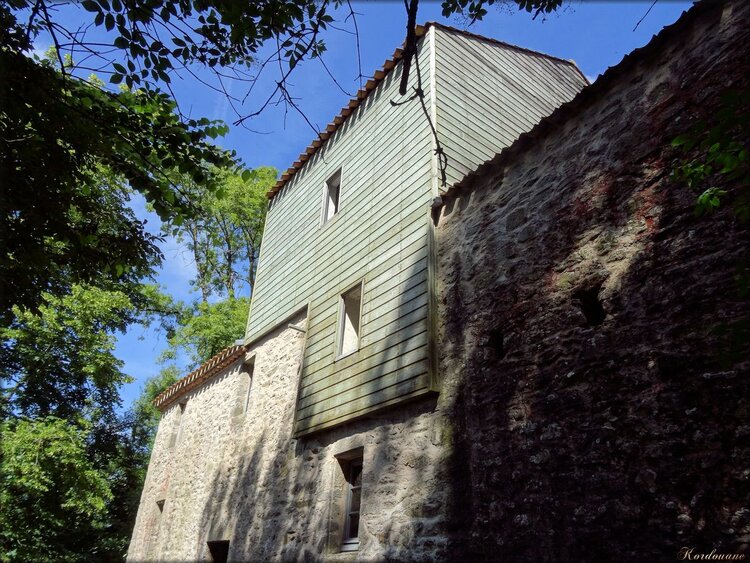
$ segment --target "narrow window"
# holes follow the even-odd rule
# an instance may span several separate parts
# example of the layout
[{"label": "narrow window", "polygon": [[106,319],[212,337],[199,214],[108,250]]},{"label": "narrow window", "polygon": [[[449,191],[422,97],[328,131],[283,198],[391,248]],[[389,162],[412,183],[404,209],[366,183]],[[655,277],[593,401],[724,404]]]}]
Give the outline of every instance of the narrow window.
[{"label": "narrow window", "polygon": [[183,417],[186,406],[186,402],[179,403],[179,408],[176,414],[176,418],[173,432],[171,438],[170,443],[170,447],[174,447],[179,439],[180,429],[181,431],[182,421]]},{"label": "narrow window", "polygon": [[338,357],[342,357],[359,350],[362,291],[362,285],[361,283],[342,295],[340,299],[340,314],[338,336]]},{"label": "narrow window", "polygon": [[229,545],[229,540],[217,540],[213,541],[208,541],[207,543],[211,557],[211,561],[219,563],[226,563],[228,559]]},{"label": "narrow window", "polygon": [[162,500],[157,500],[156,503],[160,513],[163,513],[165,503],[165,499],[160,499]]},{"label": "narrow window", "polygon": [[361,502],[362,478],[363,462],[361,457],[348,462],[346,469],[347,484],[348,492],[345,512],[344,531],[342,545],[342,551],[353,551],[358,549],[359,545],[359,529]]},{"label": "narrow window", "polygon": [[239,397],[242,402],[242,414],[247,413],[249,407],[251,394],[254,369],[254,358],[253,361],[243,363],[242,373],[240,375],[242,379],[240,388],[244,393]]},{"label": "narrow window", "polygon": [[331,220],[339,210],[340,193],[341,183],[341,170],[339,170],[330,178],[326,181],[324,193],[323,224],[324,224]]}]

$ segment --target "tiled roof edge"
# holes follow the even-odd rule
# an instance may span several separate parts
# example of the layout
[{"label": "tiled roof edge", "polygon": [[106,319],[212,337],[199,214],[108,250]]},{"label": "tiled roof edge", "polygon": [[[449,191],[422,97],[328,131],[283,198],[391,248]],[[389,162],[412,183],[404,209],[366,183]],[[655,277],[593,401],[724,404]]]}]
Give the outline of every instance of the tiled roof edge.
[{"label": "tiled roof edge", "polygon": [[246,350],[244,346],[239,346],[235,345],[226,348],[206,361],[201,366],[170,386],[153,400],[153,405],[163,412],[169,406],[173,403],[180,397],[198,387],[243,356]]},{"label": "tiled roof edge", "polygon": [[619,63],[609,68],[593,83],[583,88],[573,99],[558,107],[548,116],[542,119],[529,131],[520,135],[513,143],[466,175],[442,194],[442,201],[457,196],[459,192],[471,187],[477,179],[507,163],[530,146],[533,142],[542,137],[555,126],[571,118],[580,110],[599,100],[600,96],[609,91],[614,82],[627,73],[636,65],[663,49],[663,46],[709,11],[725,3],[727,0],[701,0],[684,12],[673,24],[666,26],[644,46],[636,49],[624,56]]},{"label": "tiled roof edge", "polygon": [[[318,136],[299,156],[295,162],[284,172],[276,183],[266,195],[270,200],[289,182],[304,165],[335,132],[391,71],[403,57],[403,48],[397,48],[391,58],[386,60],[381,69],[375,72],[372,79],[368,80],[363,89],[358,92]],[[529,49],[514,45],[432,21],[428,21],[423,25],[416,26],[416,36],[421,39],[430,27],[435,27],[469,37],[522,52],[550,59],[574,67],[579,73],[585,82],[589,82],[573,61],[569,61]]]}]

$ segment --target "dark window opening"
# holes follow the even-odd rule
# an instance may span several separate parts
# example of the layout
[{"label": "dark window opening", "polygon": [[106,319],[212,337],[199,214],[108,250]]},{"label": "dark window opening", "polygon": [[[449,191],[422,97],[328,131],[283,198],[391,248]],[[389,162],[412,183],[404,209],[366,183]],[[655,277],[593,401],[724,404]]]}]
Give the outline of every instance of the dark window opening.
[{"label": "dark window opening", "polygon": [[573,298],[578,301],[580,308],[586,319],[587,325],[592,326],[600,325],[606,317],[606,313],[599,298],[599,292],[602,286],[598,285],[591,288],[580,290],[573,294]]},{"label": "dark window opening", "polygon": [[323,224],[324,224],[331,220],[339,210],[341,183],[341,170],[338,170],[326,183],[324,197],[324,203]]},{"label": "dark window opening", "polygon": [[342,295],[340,301],[338,345],[337,356],[342,357],[358,351],[360,342],[360,323],[362,299],[362,286],[361,283]]},{"label": "dark window opening", "polygon": [[342,551],[352,551],[358,549],[359,545],[359,527],[361,503],[362,477],[363,462],[361,458],[348,461],[346,478],[347,476],[348,489],[345,513],[344,532],[342,546]]},{"label": "dark window opening", "polygon": [[494,350],[495,354],[498,359],[502,359],[505,355],[504,340],[504,336],[503,332],[500,328],[496,328],[490,332],[488,341],[488,345]]},{"label": "dark window opening", "polygon": [[[242,386],[244,391],[244,397],[240,397],[242,401],[243,399],[242,413],[247,413],[250,402],[254,369],[254,359],[253,361],[244,363],[241,377],[243,377]],[[245,385],[247,389],[244,389]]]},{"label": "dark window opening", "polygon": [[218,563],[226,563],[228,559],[229,545],[229,540],[217,540],[215,541],[209,541],[207,542],[212,561]]},{"label": "dark window opening", "polygon": [[165,499],[161,499],[161,500],[156,501],[157,506],[161,514],[162,513],[163,513],[165,501]]}]

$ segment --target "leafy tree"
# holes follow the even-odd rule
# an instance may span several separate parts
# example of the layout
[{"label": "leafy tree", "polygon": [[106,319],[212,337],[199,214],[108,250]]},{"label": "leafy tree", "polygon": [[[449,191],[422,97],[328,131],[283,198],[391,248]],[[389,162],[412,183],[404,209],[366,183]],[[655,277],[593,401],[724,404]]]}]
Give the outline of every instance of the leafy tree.
[{"label": "leafy tree", "polygon": [[234,344],[237,339],[241,338],[244,334],[250,306],[250,299],[246,297],[230,298],[214,303],[197,303],[192,311],[181,320],[174,334],[169,340],[169,347],[162,357],[163,361],[176,360],[180,352],[186,352],[190,358],[190,368],[196,367],[225,348]]},{"label": "leafy tree", "polygon": [[145,479],[145,469],[161,415],[157,408],[153,404],[154,399],[171,385],[179,380],[182,374],[176,366],[167,366],[156,375],[146,381],[143,390],[132,406],[129,413],[132,439],[139,447],[144,455],[145,461],[142,465],[143,473]]},{"label": "leafy tree", "polygon": [[515,3],[519,10],[524,10],[529,13],[533,13],[533,18],[537,17],[541,14],[550,13],[560,8],[563,4],[563,0],[443,0],[441,4],[443,16],[447,17],[457,13],[463,14],[470,18],[472,22],[477,20],[481,20],[487,13],[486,6]]},{"label": "leafy tree", "polygon": [[[672,146],[678,149],[680,156],[675,166],[673,176],[679,182],[684,182],[691,189],[699,193],[696,202],[696,215],[702,215],[714,211],[721,205],[721,199],[729,196],[736,214],[742,222],[750,221],[750,148],[747,143],[750,138],[750,87],[742,90],[731,90],[723,94],[719,110],[708,119],[697,119],[689,129],[672,141]],[[725,188],[734,188],[731,193]]]},{"label": "leafy tree", "polygon": [[202,301],[207,304],[209,296],[217,294],[234,299],[238,290],[252,286],[255,275],[265,220],[267,200],[265,195],[274,183],[277,175],[277,170],[268,166],[246,171],[241,175],[226,171],[218,173],[220,187],[216,192],[211,192],[185,178],[181,182],[182,189],[189,194],[195,206],[195,214],[177,227],[165,225],[164,232],[171,232],[191,251],[197,270],[197,276],[193,283],[200,290]]},{"label": "leafy tree", "polygon": [[[140,489],[147,460],[149,443],[134,439],[129,418],[119,414],[119,386],[132,379],[122,371],[122,362],[114,356],[115,332],[134,322],[149,322],[153,311],[163,311],[172,304],[152,286],[141,286],[141,300],[134,302],[122,291],[75,285],[68,296],[60,297],[44,294],[44,303],[35,311],[16,308],[14,325],[0,330],[0,336],[5,342],[4,372],[0,378],[1,405],[0,420],[4,430],[3,442],[14,439],[21,444],[33,431],[61,433],[63,425],[76,440],[83,439],[85,447],[78,464],[86,468],[84,477],[75,477],[75,470],[64,463],[42,465],[45,479],[56,492],[45,494],[45,510],[35,512],[33,525],[11,516],[0,522],[0,536],[12,538],[21,533],[18,547],[8,546],[9,560],[65,560],[67,552],[83,554],[95,548],[95,559],[119,559],[126,549],[138,503],[137,493]],[[107,494],[100,498],[105,505],[92,512],[70,510],[66,500],[56,495],[65,479],[76,479],[82,496],[91,486],[90,471],[106,485]],[[22,483],[17,483],[20,468],[6,471],[0,480],[0,496],[17,498]],[[51,459],[60,454],[57,441],[48,440],[35,443],[36,455]],[[35,498],[24,492],[16,501],[28,511],[36,511]],[[70,478],[55,472],[71,473]],[[66,536],[76,537],[75,543]]]},{"label": "leafy tree", "polygon": [[75,283],[132,283],[150,271],[161,259],[154,239],[127,210],[124,186],[141,192],[163,219],[178,222],[190,214],[191,204],[163,171],[175,167],[210,190],[215,186],[212,170],[235,166],[233,155],[210,144],[208,140],[226,131],[225,126],[206,120],[182,120],[175,111],[176,104],[167,95],[156,92],[122,90],[115,93],[103,90],[98,82],[82,80],[26,56],[32,38],[4,5],[0,4],[0,112],[0,177],[4,186],[0,198],[0,234],[5,250],[0,256],[0,323],[7,325],[12,321],[12,306],[35,309],[43,302],[42,294],[65,295]]},{"label": "leafy tree", "polygon": [[107,507],[112,498],[110,487],[103,473],[94,466],[87,453],[87,433],[85,428],[54,417],[46,417],[35,420],[19,419],[0,423],[2,457],[0,461],[0,561],[76,561],[96,558],[97,546],[91,544],[90,538],[103,528]]},{"label": "leafy tree", "polygon": [[143,310],[149,308],[153,311],[165,311],[171,306],[168,299],[152,286],[142,286],[139,302],[134,301],[123,291],[76,285],[67,296],[59,297],[43,294],[44,304],[35,311],[15,307],[15,322],[10,328],[0,328],[0,337],[4,342],[2,362],[4,370],[0,375],[0,388],[2,392],[2,411],[5,415],[41,417],[51,415],[63,418],[72,418],[83,414],[107,423],[120,403],[119,386],[131,379],[121,371],[122,362],[114,356],[115,331],[122,330],[135,321],[147,322],[152,317]]}]

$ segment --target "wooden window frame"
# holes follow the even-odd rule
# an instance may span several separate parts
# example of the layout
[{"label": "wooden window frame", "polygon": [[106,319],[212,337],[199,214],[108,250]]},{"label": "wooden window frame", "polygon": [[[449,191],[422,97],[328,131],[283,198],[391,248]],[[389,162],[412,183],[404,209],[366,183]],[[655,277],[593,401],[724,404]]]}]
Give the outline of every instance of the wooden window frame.
[{"label": "wooden window frame", "polygon": [[[328,534],[328,553],[332,555],[342,553],[353,553],[359,550],[361,544],[362,532],[361,517],[365,491],[364,474],[364,446],[359,446],[349,450],[354,444],[347,439],[346,451],[334,454],[336,461],[336,475],[332,492],[331,517]],[[360,501],[358,513],[359,517],[357,537],[351,537],[352,495],[352,474],[355,468],[359,468],[360,482],[359,488]]]},{"label": "wooden window frame", "polygon": [[[359,457],[348,461],[347,466],[347,495],[344,513],[344,523],[343,536],[341,546],[341,551],[355,551],[359,549],[360,540],[359,533],[361,522],[360,518],[362,501],[362,485],[356,486],[352,484],[354,471],[358,468],[361,482],[363,469],[363,458]],[[352,511],[352,499],[356,488],[359,494],[360,502],[358,510]],[[357,532],[356,536],[351,536],[351,529],[352,515],[356,512],[357,518]]]},{"label": "wooden window frame", "polygon": [[[343,168],[339,167],[336,171],[325,180],[323,184],[321,219],[321,227],[328,225],[340,214],[342,206]],[[337,184],[337,195],[335,207],[335,211],[329,216],[331,187],[334,180]]]},{"label": "wooden window frame", "polygon": [[[339,293],[338,302],[338,316],[336,326],[334,362],[350,356],[358,352],[361,348],[363,321],[363,307],[365,291],[364,283],[364,279],[361,279],[356,282],[348,286],[344,290]],[[357,345],[355,349],[345,353],[343,351],[343,341],[345,329],[345,319],[346,305],[345,296],[359,288],[359,325],[357,329]]]}]

